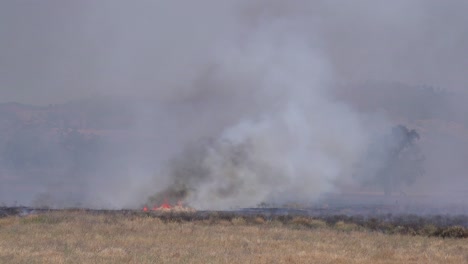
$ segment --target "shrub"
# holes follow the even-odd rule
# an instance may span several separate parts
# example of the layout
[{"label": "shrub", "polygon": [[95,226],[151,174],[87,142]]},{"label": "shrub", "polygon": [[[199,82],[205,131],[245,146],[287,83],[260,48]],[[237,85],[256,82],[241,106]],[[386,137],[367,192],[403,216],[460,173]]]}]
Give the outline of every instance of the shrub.
[{"label": "shrub", "polygon": [[420,235],[427,236],[435,236],[437,234],[438,230],[438,229],[435,225],[431,224],[426,224],[420,229],[419,229],[417,233]]},{"label": "shrub", "polygon": [[310,228],[323,228],[327,226],[326,222],[322,220],[304,217],[295,217],[289,222],[295,226],[302,226]]},{"label": "shrub", "polygon": [[452,226],[444,229],[440,231],[440,236],[444,238],[468,238],[468,232],[464,227],[460,226]]},{"label": "shrub", "polygon": [[264,218],[260,216],[258,216],[253,219],[253,223],[258,224],[265,224],[266,222]]},{"label": "shrub", "polygon": [[236,217],[231,220],[231,221],[233,225],[244,225],[246,224],[246,220],[242,217]]},{"label": "shrub", "polygon": [[360,229],[360,228],[357,224],[351,223],[347,223],[343,221],[337,221],[339,222],[335,223],[334,228],[340,231],[350,232],[351,231],[356,231]]}]

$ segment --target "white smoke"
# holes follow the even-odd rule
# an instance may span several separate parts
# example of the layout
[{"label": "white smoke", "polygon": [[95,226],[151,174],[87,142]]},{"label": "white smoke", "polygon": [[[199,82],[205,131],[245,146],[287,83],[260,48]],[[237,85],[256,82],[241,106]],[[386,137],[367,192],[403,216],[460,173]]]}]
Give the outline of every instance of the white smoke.
[{"label": "white smoke", "polygon": [[[468,64],[466,53],[466,3],[462,1],[346,1],[266,0],[133,1],[101,1],[85,0],[74,3],[46,1],[39,2],[5,1],[0,3],[0,37],[8,42],[1,47],[0,74],[1,100],[37,104],[61,103],[79,98],[94,97],[101,110],[87,109],[86,104],[77,106],[77,110],[99,114],[107,109],[100,99],[112,101],[110,111],[119,119],[120,112],[131,119],[124,128],[91,127],[106,138],[94,160],[97,168],[84,174],[74,169],[51,176],[28,172],[24,178],[12,177],[19,189],[27,182],[32,182],[31,191],[21,191],[2,186],[0,198],[28,203],[37,192],[55,195],[66,205],[78,203],[90,207],[137,207],[151,195],[180,185],[188,187],[187,201],[197,208],[224,208],[232,206],[251,206],[263,201],[312,200],[350,179],[352,168],[368,147],[369,139],[397,123],[414,126],[402,121],[411,116],[414,120],[447,117],[465,125],[466,99],[457,94],[447,101],[431,93],[422,97],[406,88],[384,87],[376,82],[363,90],[348,84],[375,81],[438,85],[445,88],[464,89],[468,78],[464,70]],[[439,188],[441,174],[459,175],[447,183],[447,190],[465,180],[465,142],[446,133],[441,136],[428,126],[432,132],[421,133],[422,143],[429,134],[434,140],[424,147],[433,176],[428,185]],[[68,189],[55,186],[67,186],[76,193],[67,198]],[[386,114],[392,118],[392,125],[387,124]],[[448,110],[436,105],[454,105]],[[344,101],[360,109],[359,114]]]},{"label": "white smoke", "polygon": [[192,183],[187,202],[198,208],[217,209],[239,206],[253,206],[266,201],[312,201],[320,195],[333,190],[336,181],[342,181],[347,177],[365,149],[367,133],[356,114],[352,110],[330,98],[327,89],[331,79],[332,72],[317,40],[303,33],[303,21],[293,19],[270,19],[252,29],[246,30],[244,37],[218,51],[215,63],[217,69],[214,77],[219,85],[216,89],[240,89],[244,97],[254,97],[255,110],[236,122],[228,124],[207,151],[201,165],[205,170],[204,180]]}]

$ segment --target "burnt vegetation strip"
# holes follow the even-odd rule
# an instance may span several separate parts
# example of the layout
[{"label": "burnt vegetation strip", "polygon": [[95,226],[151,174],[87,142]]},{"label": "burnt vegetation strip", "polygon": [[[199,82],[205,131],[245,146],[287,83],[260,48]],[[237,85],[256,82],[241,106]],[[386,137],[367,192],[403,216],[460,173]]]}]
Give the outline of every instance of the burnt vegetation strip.
[{"label": "burnt vegetation strip", "polygon": [[157,218],[166,223],[173,223],[194,222],[206,224],[233,224],[258,225],[267,224],[301,229],[330,228],[345,232],[354,231],[372,231],[390,234],[416,235],[449,238],[468,238],[468,215],[441,215],[387,214],[367,216],[363,215],[331,215],[313,216],[307,215],[300,211],[277,213],[254,211],[201,211],[191,212],[157,211],[144,212],[140,210],[104,210],[73,208],[69,209],[48,209],[21,207],[0,207],[0,217],[39,217],[39,221],[24,221],[28,223],[45,223],[52,224],[65,221],[74,214],[81,214],[102,215],[109,217],[110,223],[123,218],[142,218],[146,217]]}]

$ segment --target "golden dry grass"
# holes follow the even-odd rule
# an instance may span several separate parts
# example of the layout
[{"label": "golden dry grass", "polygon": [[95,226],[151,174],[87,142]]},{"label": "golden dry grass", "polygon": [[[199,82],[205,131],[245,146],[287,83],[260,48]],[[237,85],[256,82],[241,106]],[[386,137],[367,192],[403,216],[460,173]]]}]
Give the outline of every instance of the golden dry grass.
[{"label": "golden dry grass", "polygon": [[[247,223],[240,218],[229,220],[174,223],[165,223],[156,218],[141,216],[128,217],[124,216],[95,215],[77,212],[70,212],[26,217],[11,217],[0,219],[0,263],[458,263],[468,263],[468,241],[464,239],[445,239],[433,237],[392,235],[354,230],[354,226],[346,226],[342,223],[338,223],[339,229],[331,228],[318,222],[306,223],[318,227],[310,228],[285,226],[278,222],[269,222],[258,219],[258,223]],[[300,219],[300,224],[306,220]]]}]

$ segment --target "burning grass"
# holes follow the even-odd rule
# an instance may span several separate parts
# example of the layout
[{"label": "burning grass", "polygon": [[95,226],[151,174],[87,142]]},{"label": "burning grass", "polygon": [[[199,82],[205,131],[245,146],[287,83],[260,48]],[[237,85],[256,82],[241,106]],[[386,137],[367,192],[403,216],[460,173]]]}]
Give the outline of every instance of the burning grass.
[{"label": "burning grass", "polygon": [[18,217],[9,216],[0,219],[0,263],[253,263],[409,263],[468,263],[468,244],[466,239],[455,239],[447,237],[461,237],[460,234],[466,232],[466,228],[453,226],[448,227],[426,226],[429,234],[441,229],[446,238],[422,235],[417,232],[405,235],[400,232],[375,232],[361,225],[336,218],[322,219],[303,217],[279,217],[269,218],[260,215],[250,216],[240,216],[217,213],[200,216],[192,213],[96,213],[84,211],[64,211]]}]

